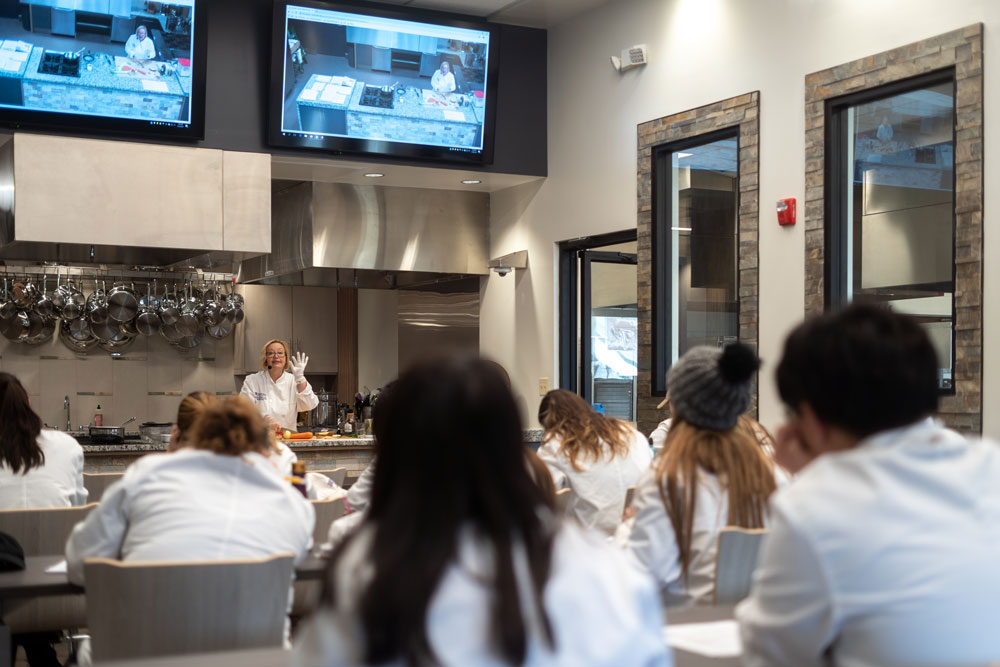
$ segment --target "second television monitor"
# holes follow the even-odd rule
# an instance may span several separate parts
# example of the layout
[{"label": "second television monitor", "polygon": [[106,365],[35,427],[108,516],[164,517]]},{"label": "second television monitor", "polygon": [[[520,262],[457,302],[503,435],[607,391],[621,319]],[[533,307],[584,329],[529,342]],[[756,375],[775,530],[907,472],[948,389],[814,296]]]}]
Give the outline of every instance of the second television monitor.
[{"label": "second television monitor", "polygon": [[495,112],[495,54],[497,35],[488,24],[436,18],[435,14],[412,14],[393,9],[362,9],[355,5],[278,0],[275,7],[275,44],[272,82],[282,88],[272,91],[270,134],[272,144],[350,153],[363,153],[486,164],[492,160],[492,137]]}]

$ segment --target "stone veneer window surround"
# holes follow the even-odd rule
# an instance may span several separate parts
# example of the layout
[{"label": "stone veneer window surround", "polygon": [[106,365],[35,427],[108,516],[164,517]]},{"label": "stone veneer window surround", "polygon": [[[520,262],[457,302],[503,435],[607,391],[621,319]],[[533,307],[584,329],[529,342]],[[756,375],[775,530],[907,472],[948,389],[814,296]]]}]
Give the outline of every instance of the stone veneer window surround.
[{"label": "stone veneer window surround", "polygon": [[825,173],[830,159],[826,151],[827,127],[831,104],[838,97],[941,70],[954,68],[956,99],[955,132],[955,325],[955,394],[941,397],[938,415],[951,427],[968,432],[980,432],[982,427],[982,320],[983,104],[982,23],[967,27],[807,75],[805,81],[805,310],[807,316],[823,313],[825,306],[826,208]]},{"label": "stone veneer window surround", "polygon": [[[665,416],[656,407],[663,397],[652,394],[652,314],[654,195],[656,185],[653,181],[654,154],[658,146],[696,139],[729,128],[738,128],[739,192],[738,225],[738,252],[739,340],[755,349],[758,343],[758,253],[759,92],[755,91],[708,105],[650,121],[638,125],[637,167],[638,241],[638,304],[639,362],[637,394],[637,419],[640,430],[648,434]],[[752,405],[756,411],[756,390]]]}]

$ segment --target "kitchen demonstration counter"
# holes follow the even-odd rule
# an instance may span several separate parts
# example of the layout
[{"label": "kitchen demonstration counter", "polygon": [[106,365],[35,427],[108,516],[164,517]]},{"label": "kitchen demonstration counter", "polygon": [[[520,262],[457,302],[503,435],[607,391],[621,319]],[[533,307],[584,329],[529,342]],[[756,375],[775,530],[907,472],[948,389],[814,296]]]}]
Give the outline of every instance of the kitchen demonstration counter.
[{"label": "kitchen demonstration counter", "polygon": [[28,109],[90,113],[110,116],[156,120],[179,120],[186,117],[190,90],[189,80],[182,83],[176,72],[161,75],[158,70],[163,63],[156,61],[141,63],[129,58],[94,52],[79,59],[79,76],[68,76],[38,72],[39,66],[45,53],[42,47],[33,47],[24,68],[4,75],[20,78],[23,104]]},{"label": "kitchen demonstration counter", "polygon": [[[326,448],[347,449],[371,449],[374,444],[374,438],[370,436],[359,436],[361,437],[317,438],[309,440],[290,440],[284,441],[293,451],[302,450],[313,450]],[[101,454],[105,455],[124,454],[139,454],[161,452],[165,452],[167,447],[165,443],[138,442],[126,442],[117,444],[85,444],[81,445],[85,454]]]},{"label": "kitchen demonstration counter", "polygon": [[475,147],[479,145],[484,109],[476,104],[462,105],[461,100],[475,98],[453,94],[441,95],[430,90],[411,87],[402,88],[402,94],[392,93],[393,108],[382,108],[361,103],[366,87],[364,82],[347,77],[312,74],[296,99],[300,129],[305,132],[313,132],[363,138],[442,145]]}]

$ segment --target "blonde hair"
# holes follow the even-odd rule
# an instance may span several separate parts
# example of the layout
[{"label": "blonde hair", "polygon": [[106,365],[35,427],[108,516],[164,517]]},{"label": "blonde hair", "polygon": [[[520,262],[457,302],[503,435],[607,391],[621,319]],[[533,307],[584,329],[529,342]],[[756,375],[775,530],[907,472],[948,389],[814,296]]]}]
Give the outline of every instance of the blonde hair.
[{"label": "blonde hair", "polygon": [[631,429],[626,423],[599,414],[577,394],[563,389],[555,389],[546,394],[540,405],[538,416],[540,424],[545,428],[545,442],[557,436],[560,440],[560,452],[565,455],[577,471],[582,471],[577,459],[600,461],[606,456],[602,443],[608,446],[608,461],[616,455],[626,456],[629,451],[628,435]]},{"label": "blonde hair", "polygon": [[728,510],[727,525],[749,528],[763,528],[768,498],[776,489],[773,465],[752,437],[746,434],[739,426],[723,431],[698,428],[678,417],[673,420],[669,429],[664,449],[654,463],[654,468],[659,484],[660,495],[674,531],[683,575],[687,575],[692,556],[691,547],[699,474],[706,473],[716,476],[722,489],[728,492]]},{"label": "blonde hair", "polygon": [[254,404],[240,396],[232,396],[205,407],[193,426],[193,437],[190,443],[191,448],[206,450],[225,455],[240,456],[249,453],[265,454],[271,445],[269,429]]},{"label": "blonde hair", "polygon": [[277,343],[281,344],[284,350],[284,361],[283,370],[289,369],[290,365],[290,349],[288,344],[286,341],[279,339],[272,339],[265,343],[260,352],[259,363],[261,369],[268,369],[266,357],[267,348],[273,344]]}]

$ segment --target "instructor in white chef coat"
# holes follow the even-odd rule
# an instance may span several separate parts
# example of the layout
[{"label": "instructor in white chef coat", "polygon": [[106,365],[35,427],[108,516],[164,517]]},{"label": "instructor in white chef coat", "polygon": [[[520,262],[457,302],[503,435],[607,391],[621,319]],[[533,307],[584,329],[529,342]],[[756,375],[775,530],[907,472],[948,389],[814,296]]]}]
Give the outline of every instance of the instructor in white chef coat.
[{"label": "instructor in white chef coat", "polygon": [[295,431],[297,413],[315,408],[319,402],[312,388],[306,380],[304,374],[309,357],[298,351],[293,358],[285,341],[273,339],[264,344],[260,359],[261,371],[247,376],[240,393],[251,400],[258,408],[270,426],[275,430],[284,429]]}]

